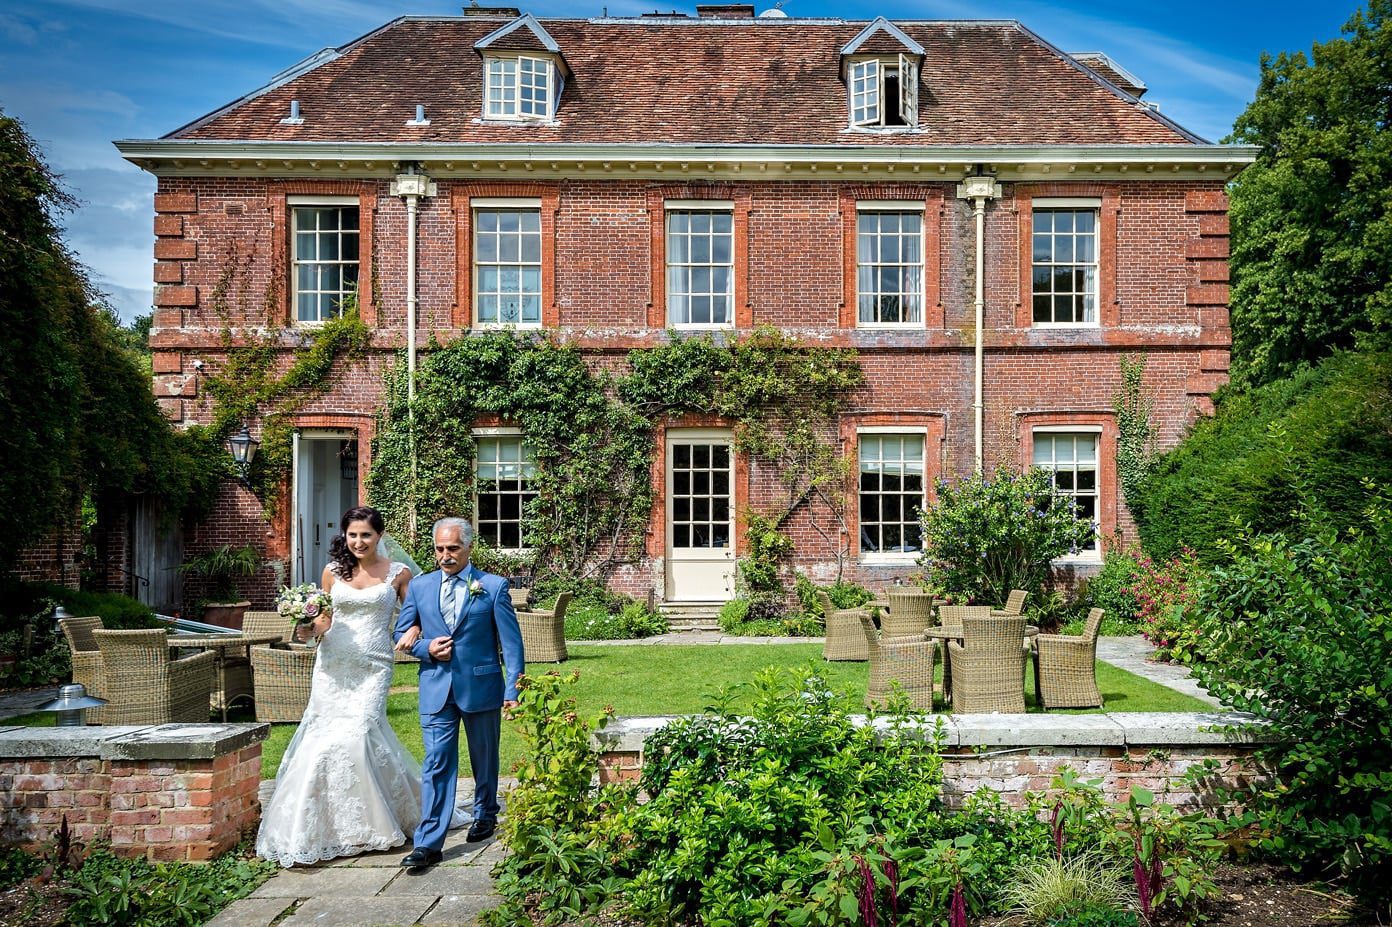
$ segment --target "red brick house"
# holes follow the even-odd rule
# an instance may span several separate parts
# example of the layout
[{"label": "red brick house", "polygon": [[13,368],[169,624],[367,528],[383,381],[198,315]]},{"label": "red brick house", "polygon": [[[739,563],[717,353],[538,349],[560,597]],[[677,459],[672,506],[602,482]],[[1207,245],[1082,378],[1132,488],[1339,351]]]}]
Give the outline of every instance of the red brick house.
[{"label": "red brick house", "polygon": [[[772,324],[813,343],[857,348],[867,381],[840,422],[840,445],[859,476],[849,508],[850,577],[876,586],[914,571],[915,513],[935,479],[1003,466],[1045,465],[1097,520],[1099,536],[1135,537],[1117,487],[1113,406],[1122,355],[1142,353],[1161,446],[1172,445],[1226,377],[1229,361],[1226,183],[1256,152],[1205,142],[1145,103],[1143,84],[1102,54],[1067,55],[1016,22],[859,22],[793,19],[734,5],[698,8],[698,16],[537,20],[510,10],[466,10],[462,17],[405,17],[293,67],[259,90],[160,139],[117,143],[125,157],[160,178],[155,201],[155,392],[175,423],[208,420],[204,372],[222,363],[225,328],[318,325],[356,285],[373,352],[296,416],[295,475],[274,519],[244,489],[228,483],[217,514],[191,543],[258,543],[296,579],[317,577],[333,521],[360,494],[385,372],[401,348],[499,326],[551,329],[601,363],[617,363],[630,348],[664,342],[668,329],[729,332]],[[768,490],[731,448],[728,423],[690,420],[662,426],[652,476],[658,492],[644,560],[616,576],[616,585],[671,601],[725,599],[739,540],[735,514]],[[477,501],[480,533],[505,547],[517,544],[519,496],[526,495],[523,437],[504,427],[481,434],[479,466],[488,475],[521,473],[521,481]],[[812,545],[814,511],[789,522],[799,567],[825,579],[835,566]],[[227,268],[235,264],[245,299],[229,298]]]}]

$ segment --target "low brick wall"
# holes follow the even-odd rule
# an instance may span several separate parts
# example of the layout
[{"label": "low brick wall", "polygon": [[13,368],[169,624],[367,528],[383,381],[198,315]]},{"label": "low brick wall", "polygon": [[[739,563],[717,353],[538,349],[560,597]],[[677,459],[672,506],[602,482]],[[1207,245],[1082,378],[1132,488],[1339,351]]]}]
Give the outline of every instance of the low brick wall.
[{"label": "low brick wall", "polygon": [[[1261,739],[1250,733],[1232,734],[1220,729],[1249,719],[1235,713],[1122,713],[1091,715],[943,715],[944,800],[948,807],[959,807],[968,795],[982,789],[994,790],[1011,806],[1024,807],[1028,793],[1048,791],[1053,777],[1066,765],[1086,779],[1099,779],[1107,801],[1125,801],[1133,785],[1149,789],[1162,801],[1180,807],[1214,807],[1214,789],[1241,788],[1264,776],[1252,754]],[[634,780],[641,771],[644,741],[672,718],[620,718],[592,738],[592,746],[600,755],[600,781]],[[1211,760],[1218,764],[1197,792],[1186,774]]]},{"label": "low brick wall", "polygon": [[270,730],[267,724],[184,724],[67,728],[17,728],[0,726],[0,844],[34,848],[52,840],[64,818],[75,841],[109,840],[114,853],[166,861],[203,861],[232,848],[259,819],[258,789],[261,764],[261,744]]}]

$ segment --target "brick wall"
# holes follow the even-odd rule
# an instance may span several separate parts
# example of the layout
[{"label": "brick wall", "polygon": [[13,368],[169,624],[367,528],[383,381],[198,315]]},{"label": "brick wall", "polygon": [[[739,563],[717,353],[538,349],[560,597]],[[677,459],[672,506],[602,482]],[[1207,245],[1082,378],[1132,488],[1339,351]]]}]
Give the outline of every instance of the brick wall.
[{"label": "brick wall", "polygon": [[26,547],[21,553],[14,567],[14,573],[21,580],[31,582],[52,582],[74,589],[78,588],[81,577],[79,558],[82,552],[82,535],[79,521],[71,524],[58,526],[50,530],[38,541]]},{"label": "brick wall", "polygon": [[[661,273],[663,198],[716,198],[735,202],[737,322],[781,326],[815,343],[856,347],[867,379],[852,400],[847,419],[906,411],[941,424],[942,433],[926,469],[944,477],[969,473],[973,465],[974,223],[953,183],[877,184],[797,181],[675,185],[635,180],[471,183],[440,179],[437,196],[421,202],[418,268],[420,339],[457,337],[469,318],[469,204],[474,196],[523,196],[541,200],[549,266],[543,266],[544,315],[598,367],[612,367],[627,349],[664,340]],[[1220,180],[1006,184],[986,211],[984,449],[986,468],[1025,464],[1022,424],[1043,413],[1062,423],[1109,418],[1122,355],[1144,351],[1160,449],[1174,445],[1197,415],[1211,411],[1211,394],[1225,380],[1229,357],[1226,202]],[[362,217],[375,347],[369,359],[337,376],[327,393],[307,406],[297,425],[319,416],[356,428],[366,453],[373,411],[381,404],[381,375],[405,341],[405,208],[384,180],[294,181],[248,178],[162,178],[156,198],[158,307],[153,335],[157,394],[168,416],[180,423],[207,422],[211,411],[202,378],[223,364],[222,320],[238,325],[283,324],[288,317],[286,196],[301,193],[352,195],[372,208]],[[1100,328],[1040,329],[1030,326],[1027,223],[1035,196],[1087,196],[1103,202]],[[854,259],[847,259],[856,199],[902,199],[925,211],[929,300],[921,329],[888,331],[843,328],[855,315]],[[265,606],[289,554],[289,504],[267,522],[249,493],[229,485],[210,520],[188,539],[191,553],[215,543],[258,543],[273,561],[248,587],[254,602]],[[831,514],[813,503],[790,521],[798,567],[826,579],[836,573],[833,547],[857,541],[854,525],[842,536],[823,539]],[[637,594],[662,589],[660,520],[654,512],[652,557],[615,577],[615,586]],[[1112,513],[1108,529],[1129,541],[1136,530],[1112,481],[1101,507]],[[861,565],[852,556],[848,576],[880,586],[915,569]],[[748,502],[771,501],[778,492],[777,475],[751,465]]]},{"label": "brick wall", "polygon": [[[119,745],[128,732],[140,736],[141,728],[79,728],[89,741],[70,751],[60,738],[74,729],[39,728],[8,732],[0,742],[0,844],[36,848],[51,840],[65,817],[73,838],[79,842],[108,841],[115,853],[166,861],[204,861],[236,846],[242,836],[257,825],[260,809],[257,793],[260,779],[262,730],[254,733],[258,741],[214,756],[180,759],[121,759]],[[169,739],[167,753],[196,753]],[[33,755],[14,756],[10,753],[55,754],[69,752],[94,753],[90,756]],[[155,729],[168,738],[174,725]],[[235,732],[240,742],[248,739],[247,732]]]}]

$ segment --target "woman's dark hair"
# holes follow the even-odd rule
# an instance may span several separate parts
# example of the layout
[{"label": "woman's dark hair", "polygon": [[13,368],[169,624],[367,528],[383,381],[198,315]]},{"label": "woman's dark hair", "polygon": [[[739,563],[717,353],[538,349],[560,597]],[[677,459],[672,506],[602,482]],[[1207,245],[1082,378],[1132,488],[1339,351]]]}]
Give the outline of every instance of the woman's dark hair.
[{"label": "woman's dark hair", "polygon": [[384,519],[379,511],[369,506],[356,506],[346,511],[342,517],[339,533],[332,539],[330,547],[330,564],[341,578],[348,580],[352,578],[358,565],[358,559],[348,548],[346,541],[346,531],[351,523],[357,521],[366,521],[372,529],[380,535],[384,532],[385,526]]}]

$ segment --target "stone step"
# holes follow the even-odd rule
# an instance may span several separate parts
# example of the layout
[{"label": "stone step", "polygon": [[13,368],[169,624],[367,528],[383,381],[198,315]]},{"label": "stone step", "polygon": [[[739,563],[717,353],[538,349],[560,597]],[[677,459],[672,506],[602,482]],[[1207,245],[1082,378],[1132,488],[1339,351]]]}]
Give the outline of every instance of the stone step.
[{"label": "stone step", "polygon": [[722,602],[664,602],[659,605],[659,610],[667,619],[672,632],[695,631],[713,631],[719,629],[718,617]]}]

